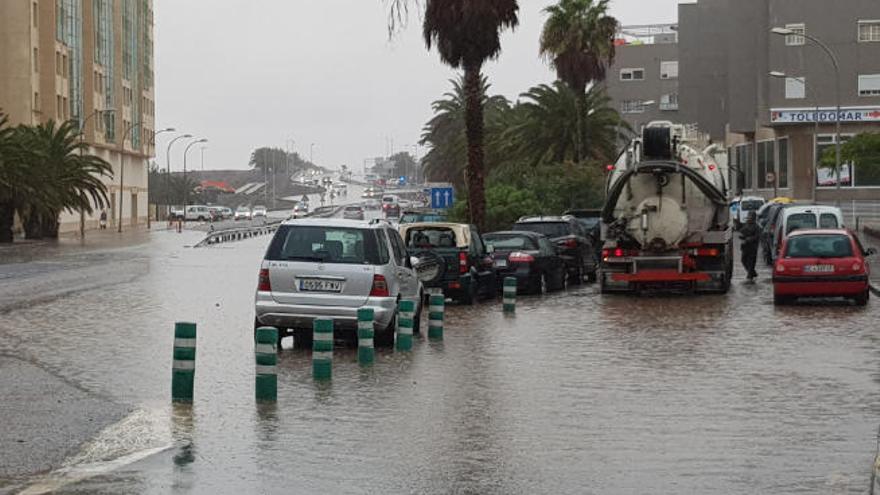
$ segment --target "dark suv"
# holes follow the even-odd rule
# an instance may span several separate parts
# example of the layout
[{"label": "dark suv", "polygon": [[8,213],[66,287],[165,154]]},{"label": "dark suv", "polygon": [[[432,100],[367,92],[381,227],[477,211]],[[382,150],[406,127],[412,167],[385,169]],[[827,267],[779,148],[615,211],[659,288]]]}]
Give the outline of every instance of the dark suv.
[{"label": "dark suv", "polygon": [[577,219],[571,215],[559,216],[523,217],[513,227],[513,231],[528,231],[540,233],[550,238],[565,261],[568,273],[568,282],[574,284],[580,284],[586,275],[591,282],[596,280],[597,258],[592,239],[585,231]]}]

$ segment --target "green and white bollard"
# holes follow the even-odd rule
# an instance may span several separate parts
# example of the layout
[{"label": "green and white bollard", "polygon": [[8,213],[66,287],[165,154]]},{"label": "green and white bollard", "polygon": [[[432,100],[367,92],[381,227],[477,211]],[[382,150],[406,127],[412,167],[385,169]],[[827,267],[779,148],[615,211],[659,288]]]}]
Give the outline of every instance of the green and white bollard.
[{"label": "green and white bollard", "polygon": [[507,313],[514,313],[516,309],[517,281],[516,277],[507,277],[504,279],[503,292],[503,311]]},{"label": "green and white bollard", "polygon": [[256,372],[256,400],[273,402],[277,400],[277,346],[279,329],[272,327],[261,327],[256,330],[255,344]]},{"label": "green and white bollard", "polygon": [[412,300],[400,300],[399,307],[397,325],[397,334],[396,349],[400,351],[411,351],[413,344],[413,332],[415,320],[415,311],[416,303]]},{"label": "green and white bollard", "polygon": [[445,311],[445,296],[441,294],[439,295],[431,295],[429,299],[429,308],[428,335],[429,339],[442,340],[443,338]]},{"label": "green and white bollard", "polygon": [[358,309],[357,317],[358,323],[358,360],[361,365],[368,365],[373,363],[375,354],[374,343],[374,310],[371,308]]},{"label": "green and white bollard", "polygon": [[178,322],[175,326],[175,333],[173,353],[172,380],[172,400],[189,402],[193,400],[196,347],[196,323]]},{"label": "green and white bollard", "polygon": [[321,380],[332,379],[333,336],[333,321],[325,319],[315,319],[313,325],[313,378]]}]

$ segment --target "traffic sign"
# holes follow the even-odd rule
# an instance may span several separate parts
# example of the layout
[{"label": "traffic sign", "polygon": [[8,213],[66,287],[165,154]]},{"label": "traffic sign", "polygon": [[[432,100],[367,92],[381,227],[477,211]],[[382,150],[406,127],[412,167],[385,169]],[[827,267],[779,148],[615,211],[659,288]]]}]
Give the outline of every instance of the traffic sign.
[{"label": "traffic sign", "polygon": [[454,202],[454,190],[450,187],[431,188],[431,207],[435,209],[444,209],[451,208]]},{"label": "traffic sign", "polygon": [[768,172],[765,178],[767,183],[772,184],[774,184],[776,180],[776,174],[772,172]]}]

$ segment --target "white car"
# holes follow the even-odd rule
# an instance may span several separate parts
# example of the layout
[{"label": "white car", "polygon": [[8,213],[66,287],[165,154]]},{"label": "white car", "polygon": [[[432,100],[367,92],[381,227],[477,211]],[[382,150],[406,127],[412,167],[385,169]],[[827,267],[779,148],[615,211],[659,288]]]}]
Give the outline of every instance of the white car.
[{"label": "white car", "polygon": [[260,205],[253,207],[252,217],[255,219],[259,217],[261,217],[265,218],[267,215],[267,208],[264,206],[258,206]]},{"label": "white car", "polygon": [[251,215],[251,209],[245,206],[239,206],[235,211],[234,216],[234,220],[238,221],[239,220],[250,220],[252,216]]},{"label": "white car", "polygon": [[196,205],[186,206],[185,219],[187,221],[197,221],[204,222],[211,221],[213,217],[211,212],[207,206]]}]

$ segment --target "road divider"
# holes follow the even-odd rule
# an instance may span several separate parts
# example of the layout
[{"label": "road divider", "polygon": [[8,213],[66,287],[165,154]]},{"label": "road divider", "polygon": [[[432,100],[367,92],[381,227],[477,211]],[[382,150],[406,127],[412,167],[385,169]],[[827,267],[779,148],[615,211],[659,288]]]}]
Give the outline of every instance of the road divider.
[{"label": "road divider", "polygon": [[429,296],[428,338],[434,340],[443,340],[445,312],[445,296],[441,294],[437,294]]},{"label": "road divider", "polygon": [[197,327],[195,323],[183,322],[175,323],[172,372],[172,401],[183,402],[192,402],[194,393],[194,383]]},{"label": "road divider", "polygon": [[416,315],[415,316],[416,301],[405,299],[399,302],[399,308],[397,322],[397,334],[396,349],[400,351],[410,351],[413,346],[413,334]]},{"label": "road divider", "polygon": [[261,327],[256,330],[255,339],[255,360],[256,368],[255,391],[256,400],[260,401],[273,402],[277,400],[277,349],[279,329],[272,327]]},{"label": "road divider", "polygon": [[506,313],[513,313],[516,311],[517,279],[514,277],[505,277],[503,284],[503,311]]},{"label": "road divider", "polygon": [[358,310],[357,316],[358,326],[357,332],[358,342],[358,362],[362,365],[369,365],[373,363],[375,358],[374,337],[374,310],[371,308],[363,308]]},{"label": "road divider", "polygon": [[313,325],[313,378],[319,380],[328,380],[332,378],[332,365],[334,341],[333,338],[333,321],[326,319],[315,319]]}]

